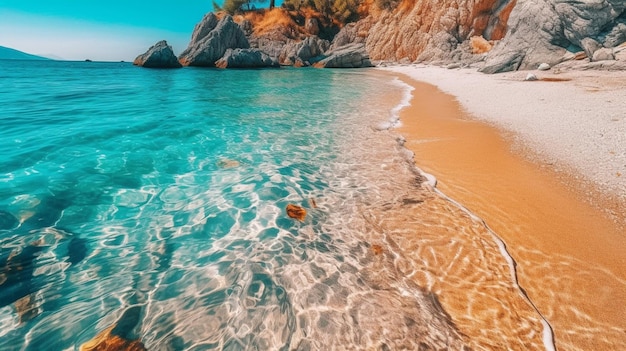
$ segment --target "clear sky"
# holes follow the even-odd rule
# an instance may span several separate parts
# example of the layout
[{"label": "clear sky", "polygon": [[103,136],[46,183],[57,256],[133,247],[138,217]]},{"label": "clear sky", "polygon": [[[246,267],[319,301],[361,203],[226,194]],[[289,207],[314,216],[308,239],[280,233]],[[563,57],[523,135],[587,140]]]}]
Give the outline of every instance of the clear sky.
[{"label": "clear sky", "polygon": [[199,22],[206,13],[213,10],[212,0],[100,0],[0,0],[0,46],[5,46],[33,54],[70,60],[131,61],[159,40],[167,40],[177,55],[186,48],[195,24]]}]

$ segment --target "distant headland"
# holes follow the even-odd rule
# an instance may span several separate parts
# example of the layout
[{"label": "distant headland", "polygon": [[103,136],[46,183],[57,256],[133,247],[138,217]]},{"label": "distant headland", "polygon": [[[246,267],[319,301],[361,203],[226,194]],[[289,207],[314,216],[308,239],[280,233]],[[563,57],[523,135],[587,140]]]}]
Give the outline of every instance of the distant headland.
[{"label": "distant headland", "polygon": [[0,46],[0,60],[51,60],[45,57],[34,55],[17,50],[8,47]]}]

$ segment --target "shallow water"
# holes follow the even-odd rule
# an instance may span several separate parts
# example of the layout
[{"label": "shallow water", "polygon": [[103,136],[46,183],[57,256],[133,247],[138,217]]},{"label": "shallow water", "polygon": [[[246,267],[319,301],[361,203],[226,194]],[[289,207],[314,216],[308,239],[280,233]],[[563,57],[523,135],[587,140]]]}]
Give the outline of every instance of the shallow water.
[{"label": "shallow water", "polygon": [[[292,69],[270,70],[145,70],[124,63],[0,62],[0,136],[0,350],[73,350],[114,324],[125,339],[140,339],[148,350],[393,349],[541,349],[543,328],[540,318],[517,288],[502,252],[484,225],[426,186],[395,134],[379,127],[394,124],[393,108],[402,103],[408,88],[377,71]],[[309,213],[303,222],[287,217],[286,204],[302,205]]]}]

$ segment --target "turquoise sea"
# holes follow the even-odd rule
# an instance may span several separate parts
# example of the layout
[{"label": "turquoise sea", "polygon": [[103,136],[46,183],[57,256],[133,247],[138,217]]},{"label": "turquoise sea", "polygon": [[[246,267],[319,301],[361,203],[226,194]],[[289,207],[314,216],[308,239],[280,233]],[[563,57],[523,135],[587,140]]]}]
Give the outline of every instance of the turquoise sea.
[{"label": "turquoise sea", "polygon": [[[426,195],[419,195],[420,178],[400,137],[386,129],[396,121],[399,108],[408,101],[410,89],[396,78],[375,70],[320,70],[316,69],[230,70],[203,69],[149,70],[122,63],[35,61],[0,61],[0,350],[75,350],[98,335],[113,335],[125,340],[138,340],[149,350],[230,350],[463,349],[463,336],[428,287],[415,284],[416,269],[376,219],[388,217],[396,209],[421,203]],[[303,222],[286,215],[288,203],[303,207],[308,212]]]}]

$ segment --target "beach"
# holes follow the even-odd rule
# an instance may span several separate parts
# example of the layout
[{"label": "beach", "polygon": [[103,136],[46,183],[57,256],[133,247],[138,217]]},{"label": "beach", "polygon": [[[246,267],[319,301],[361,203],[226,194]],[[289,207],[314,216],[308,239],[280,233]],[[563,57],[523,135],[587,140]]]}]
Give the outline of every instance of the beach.
[{"label": "beach", "polygon": [[[508,251],[516,262],[519,284],[554,330],[556,347],[563,350],[620,349],[626,347],[626,309],[620,301],[626,301],[626,240],[623,208],[626,197],[626,115],[621,104],[626,94],[626,74],[619,72],[534,72],[540,81],[524,81],[527,71],[488,76],[471,70],[455,70],[415,65],[385,68],[413,87],[411,106],[401,111],[399,133],[407,139],[405,146],[414,152],[417,167],[437,178],[437,188],[479,217],[506,243]],[[454,316],[454,308],[449,308],[443,305]]]}]

